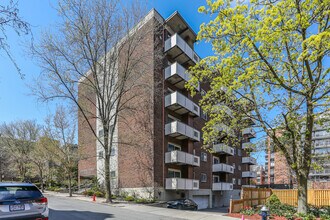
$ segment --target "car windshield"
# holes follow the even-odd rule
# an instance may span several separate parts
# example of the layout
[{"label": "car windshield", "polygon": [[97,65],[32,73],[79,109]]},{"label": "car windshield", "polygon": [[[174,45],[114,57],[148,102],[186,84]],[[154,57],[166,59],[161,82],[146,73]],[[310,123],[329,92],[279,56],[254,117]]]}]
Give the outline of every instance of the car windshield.
[{"label": "car windshield", "polygon": [[34,186],[0,186],[0,201],[16,199],[34,199],[42,197],[42,195],[40,191]]}]

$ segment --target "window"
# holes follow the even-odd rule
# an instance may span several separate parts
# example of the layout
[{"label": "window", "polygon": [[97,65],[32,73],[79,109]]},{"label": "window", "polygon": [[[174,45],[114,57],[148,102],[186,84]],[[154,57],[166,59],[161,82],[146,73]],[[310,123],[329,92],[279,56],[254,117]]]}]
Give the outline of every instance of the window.
[{"label": "window", "polygon": [[234,152],[233,153],[235,156],[236,152],[236,148],[233,148]]},{"label": "window", "polygon": [[101,159],[103,159],[103,151],[99,151],[98,153],[98,157]]},{"label": "window", "polygon": [[207,175],[205,173],[201,173],[200,180],[202,182],[207,182]]},{"label": "window", "polygon": [[219,164],[220,162],[219,158],[217,157],[213,157],[213,164]]},{"label": "window", "polygon": [[207,161],[207,153],[203,152],[201,154],[201,160],[205,162]]},{"label": "window", "polygon": [[236,182],[236,179],[234,178],[233,177],[232,182],[235,186]]},{"label": "window", "polygon": [[181,171],[180,170],[172,169],[168,169],[168,177],[171,178],[181,178]]},{"label": "window", "polygon": [[238,165],[238,170],[241,170],[241,165]]},{"label": "window", "polygon": [[104,130],[102,129],[98,131],[98,137],[103,137],[104,135]]},{"label": "window", "polygon": [[112,145],[111,152],[110,156],[115,156],[116,154],[116,148],[113,146]]},{"label": "window", "polygon": [[238,185],[241,185],[241,179],[238,179]]},{"label": "window", "polygon": [[236,165],[237,164],[233,163],[233,168],[236,169]]},{"label": "window", "polygon": [[116,176],[116,171],[111,171],[110,173],[110,177],[113,178],[117,177]]},{"label": "window", "polygon": [[172,151],[181,150],[181,146],[178,145],[173,143],[168,143],[168,152]]},{"label": "window", "polygon": [[220,180],[219,176],[215,175],[213,177],[213,183],[217,183],[221,181]]},{"label": "window", "polygon": [[241,149],[239,149],[237,150],[238,156],[242,156],[241,151]]},{"label": "window", "polygon": [[206,122],[208,119],[207,113],[205,113],[202,109],[201,112],[201,118],[205,120]]}]

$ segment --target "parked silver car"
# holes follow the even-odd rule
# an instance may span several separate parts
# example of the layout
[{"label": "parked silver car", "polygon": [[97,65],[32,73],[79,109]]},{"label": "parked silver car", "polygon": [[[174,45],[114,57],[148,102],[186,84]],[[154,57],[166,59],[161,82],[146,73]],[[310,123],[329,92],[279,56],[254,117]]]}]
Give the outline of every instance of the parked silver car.
[{"label": "parked silver car", "polygon": [[28,183],[0,183],[0,219],[6,219],[10,220],[15,219],[44,220],[48,220],[48,214],[49,212],[48,207],[48,203],[47,199],[34,184]]}]

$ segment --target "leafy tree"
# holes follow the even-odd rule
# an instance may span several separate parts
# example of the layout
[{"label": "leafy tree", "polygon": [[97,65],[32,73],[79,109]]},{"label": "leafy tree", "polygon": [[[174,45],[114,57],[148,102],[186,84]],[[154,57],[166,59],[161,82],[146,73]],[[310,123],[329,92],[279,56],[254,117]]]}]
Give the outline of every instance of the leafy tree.
[{"label": "leafy tree", "polygon": [[7,36],[6,32],[10,29],[14,30],[19,36],[22,35],[27,35],[31,33],[31,31],[29,23],[23,20],[19,15],[18,2],[13,0],[11,0],[5,5],[2,1],[0,4],[0,50],[2,49],[7,55],[15,66],[17,70],[21,75],[22,78],[23,76],[19,68],[12,55],[10,51],[10,47],[6,41],[7,40]]},{"label": "leafy tree", "polygon": [[[298,212],[306,213],[307,207],[307,181],[312,161],[312,133],[315,124],[322,124],[327,117],[323,115],[329,108],[330,89],[329,76],[330,30],[330,0],[252,0],[248,3],[239,1],[235,4],[229,0],[207,0],[206,5],[199,8],[200,12],[211,15],[212,20],[208,23],[201,25],[198,39],[211,43],[215,54],[200,61],[191,71],[193,77],[188,86],[194,92],[192,86],[198,81],[210,83],[210,89],[200,103],[204,111],[208,113],[210,119],[203,130],[205,143],[209,144],[217,138],[220,131],[238,130],[248,126],[248,119],[254,119],[259,127],[270,137],[276,149],[283,153],[288,163],[296,174],[298,183]],[[230,106],[230,116],[226,106]]]},{"label": "leafy tree", "polygon": [[0,131],[2,135],[2,140],[5,145],[7,150],[7,154],[11,158],[10,163],[14,168],[18,171],[19,177],[22,181],[26,181],[30,180],[31,176],[31,167],[32,167],[30,158],[35,144],[39,136],[41,128],[35,121],[27,120],[25,121],[19,121],[6,124],[6,122],[0,126]]},{"label": "leafy tree", "polygon": [[45,134],[47,138],[47,142],[44,146],[47,150],[49,154],[51,154],[54,161],[57,165],[57,170],[62,171],[64,179],[68,181],[69,195],[71,198],[72,194],[72,185],[76,178],[77,169],[79,160],[78,147],[75,143],[76,137],[76,130],[75,117],[72,117],[68,112],[62,105],[57,108],[55,115],[51,116],[46,119]]}]

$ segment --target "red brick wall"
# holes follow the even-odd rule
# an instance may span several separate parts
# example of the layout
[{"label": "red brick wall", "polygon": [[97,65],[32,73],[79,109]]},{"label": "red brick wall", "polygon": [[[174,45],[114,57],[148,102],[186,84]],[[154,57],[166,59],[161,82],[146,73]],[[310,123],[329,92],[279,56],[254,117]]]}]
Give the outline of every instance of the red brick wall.
[{"label": "red brick wall", "polygon": [[[78,111],[78,140],[79,150],[82,157],[78,164],[79,176],[84,177],[89,177],[96,176],[97,172],[96,157],[96,139],[87,121],[83,115],[81,111]],[[87,83],[87,78],[81,83],[79,84],[78,89],[79,104],[83,109],[86,115],[89,122],[94,130],[96,129],[96,121],[95,117],[96,113],[96,106],[95,108],[96,98],[95,93],[83,83]],[[89,115],[88,111],[92,112]],[[89,101],[86,100],[89,99]]]}]

